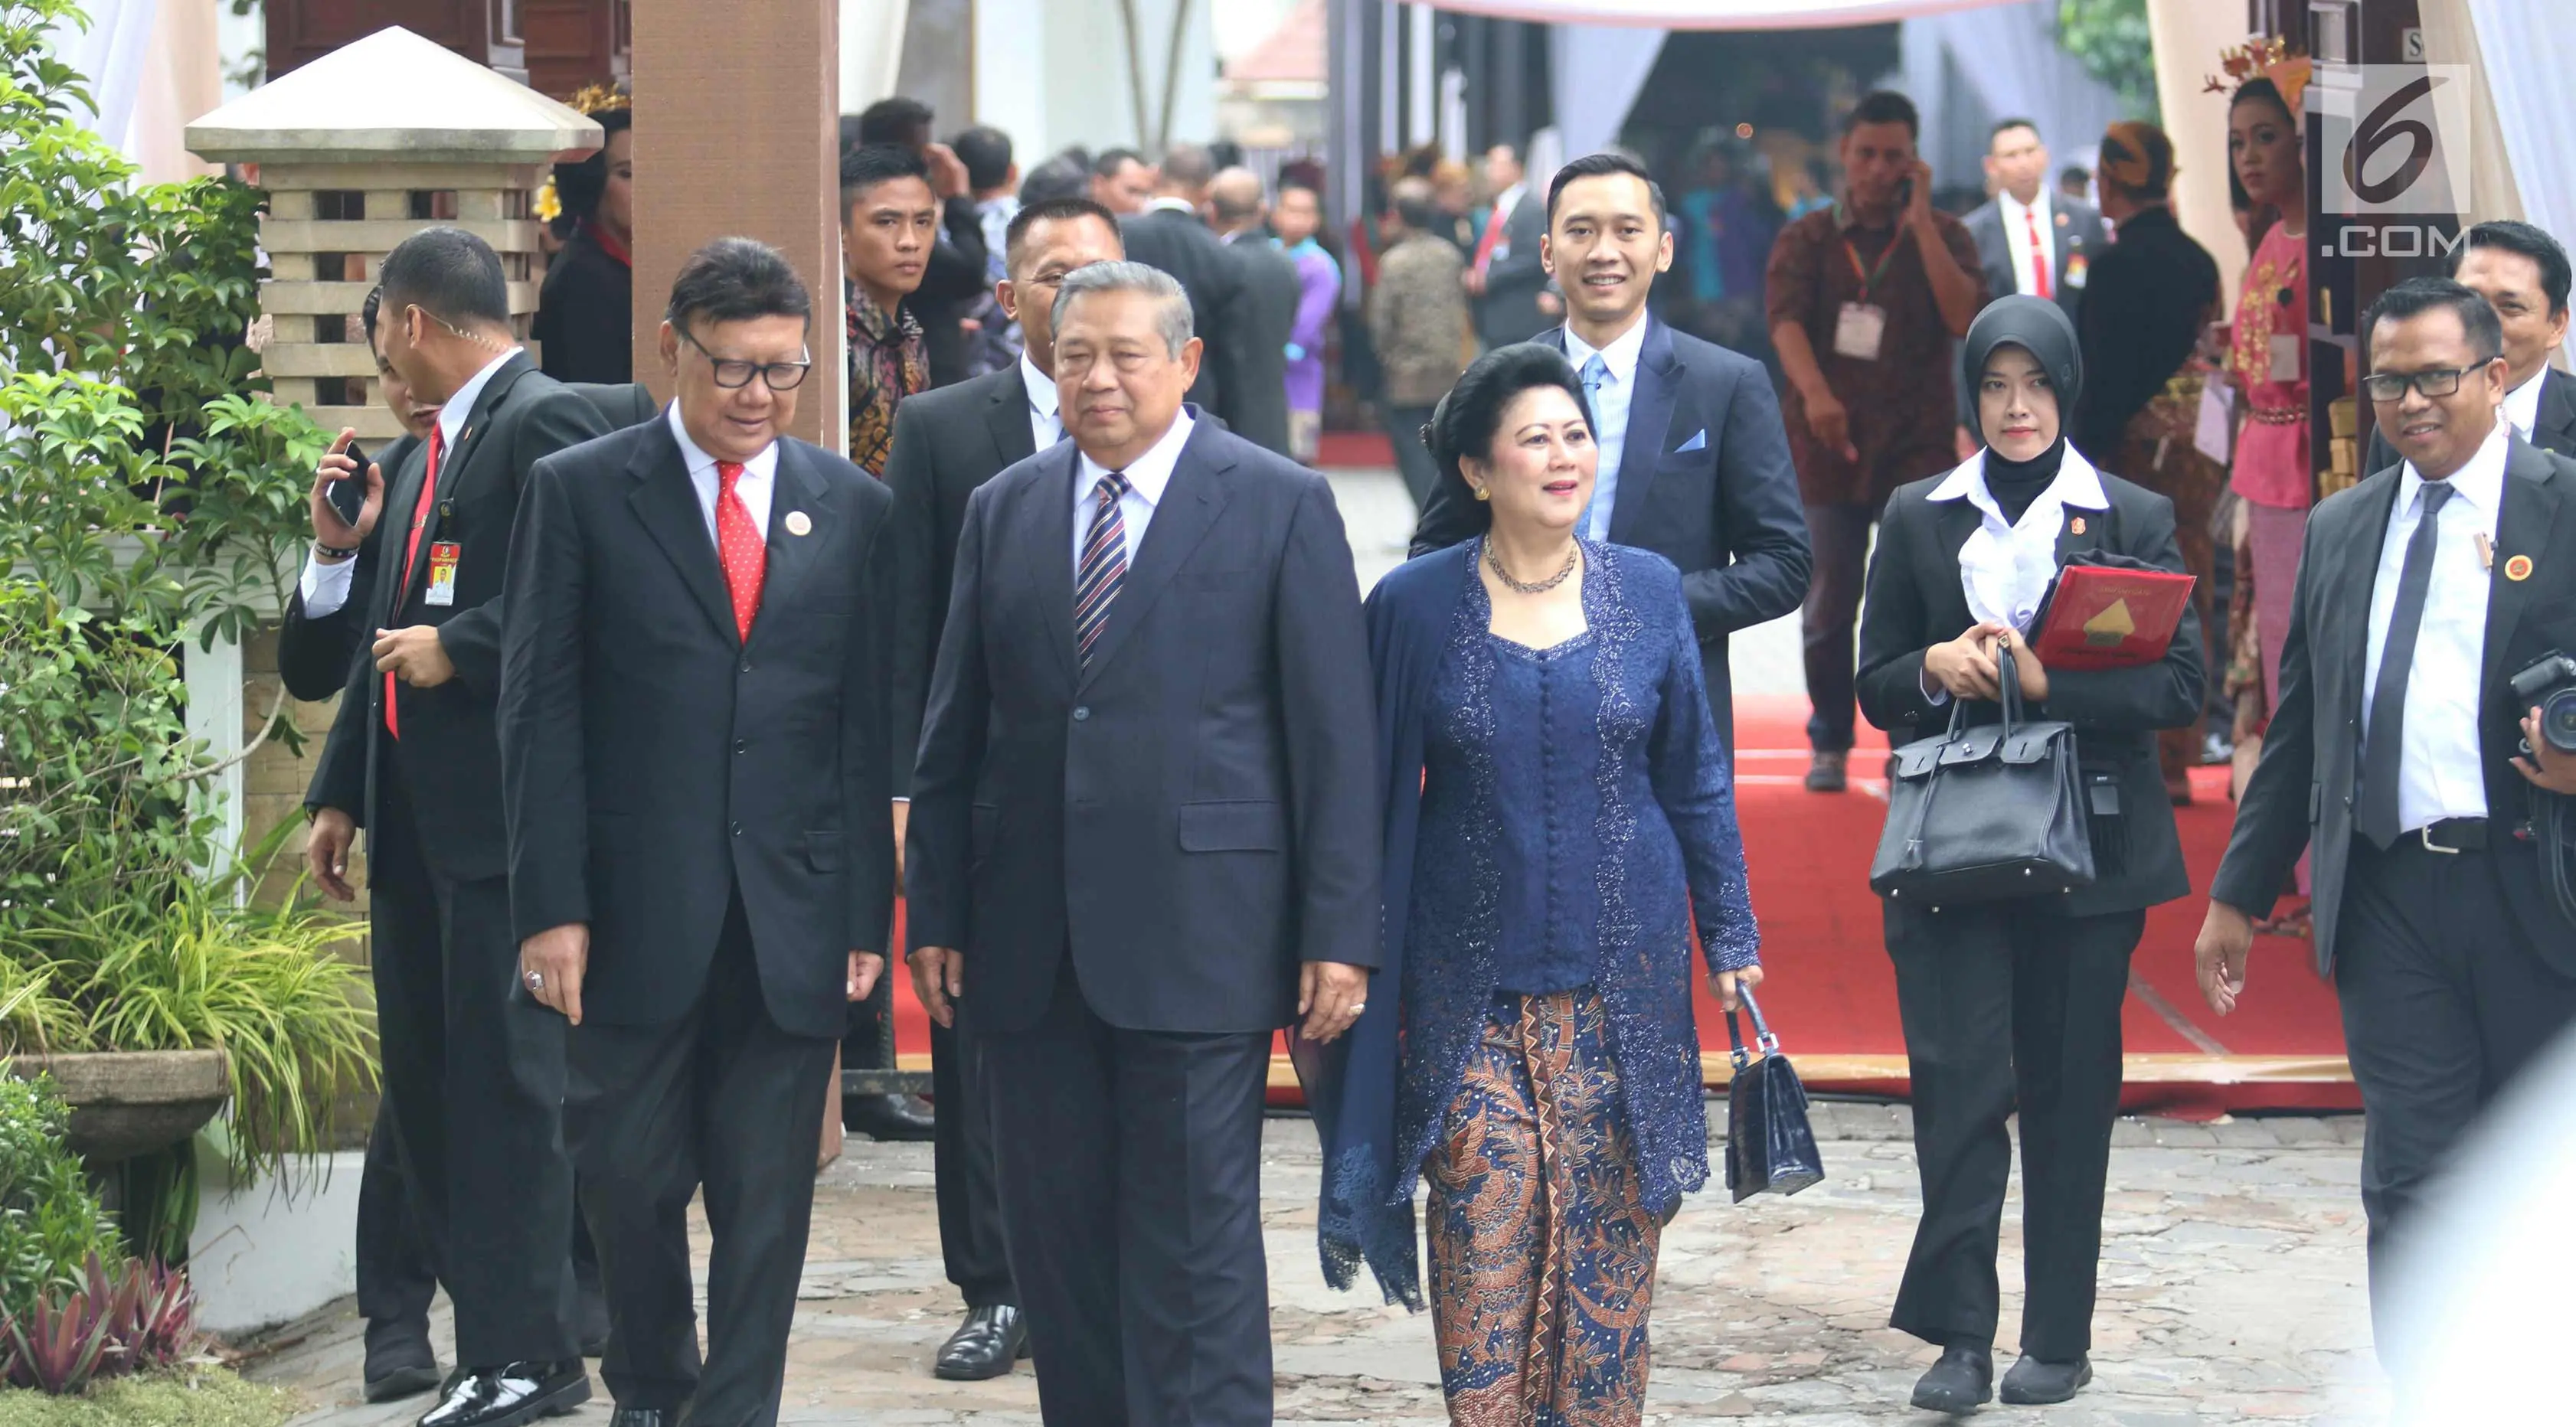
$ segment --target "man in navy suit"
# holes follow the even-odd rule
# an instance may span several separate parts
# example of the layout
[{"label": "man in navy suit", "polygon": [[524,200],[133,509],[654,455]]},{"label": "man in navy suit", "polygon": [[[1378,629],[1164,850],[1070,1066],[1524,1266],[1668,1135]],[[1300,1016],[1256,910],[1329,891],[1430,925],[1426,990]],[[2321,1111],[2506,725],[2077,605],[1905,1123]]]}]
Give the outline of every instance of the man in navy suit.
[{"label": "man in navy suit", "polygon": [[[1600,459],[1595,493],[1580,533],[1661,553],[1681,568],[1701,647],[1711,707],[1722,736],[1733,745],[1726,637],[1735,631],[1785,615],[1802,604],[1810,575],[1809,540],[1780,410],[1763,366],[1749,358],[1670,328],[1646,310],[1655,274],[1670,269],[1674,250],[1662,191],[1635,160],[1606,152],[1578,159],[1558,171],[1548,192],[1548,230],[1540,246],[1549,271],[1567,294],[1568,321],[1534,339],[1558,347],[1576,367],[1592,406]],[[1412,540],[1415,555],[1450,546],[1476,532],[1470,493],[1456,470],[1443,471]]]}]

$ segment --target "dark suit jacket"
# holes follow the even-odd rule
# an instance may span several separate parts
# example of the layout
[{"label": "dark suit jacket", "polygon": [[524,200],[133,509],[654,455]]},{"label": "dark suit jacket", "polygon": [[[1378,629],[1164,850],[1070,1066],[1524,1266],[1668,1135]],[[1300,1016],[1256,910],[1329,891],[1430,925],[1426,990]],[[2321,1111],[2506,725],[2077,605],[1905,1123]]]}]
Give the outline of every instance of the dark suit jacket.
[{"label": "dark suit jacket", "polygon": [[[342,692],[351,675],[350,662],[361,648],[372,646],[372,625],[362,631],[359,622],[372,607],[373,558],[371,545],[363,541],[348,600],[330,615],[316,620],[305,615],[300,590],[291,597],[279,634],[278,659],[282,679],[291,695],[303,701],[322,701]],[[574,382],[563,387],[587,401],[613,431],[651,419],[658,411],[649,390],[641,384],[601,384]],[[384,471],[389,486],[422,443],[408,433],[370,457]]]},{"label": "dark suit jacket", "polygon": [[[2053,232],[2052,297],[2073,321],[2077,318],[2090,284],[2089,265],[2111,246],[2111,239],[2096,208],[2052,191],[2048,194]],[[1991,198],[1961,219],[1975,241],[1983,270],[1986,292],[2006,296],[2018,291],[1999,198]],[[2085,282],[2070,281],[2078,257],[2084,258]]]},{"label": "dark suit jacket", "polygon": [[[2180,228],[2169,208],[2155,207],[2139,211],[2121,225],[2116,241],[2093,257],[2078,324],[2084,378],[2069,438],[2088,455],[2108,460],[2117,456],[2127,425],[2185,364],[2222,295],[2218,267],[2209,253]],[[1973,385],[1962,399],[1973,404]]]},{"label": "dark suit jacket", "polygon": [[[2554,368],[2545,369],[2531,444],[2558,455],[2576,457],[2576,379]],[[2360,470],[2372,473],[2399,465],[2402,459],[2375,424]]]},{"label": "dark suit jacket", "polygon": [[633,381],[632,268],[603,249],[586,226],[575,231],[546,273],[530,335],[540,351],[543,372],[561,382],[621,384]]},{"label": "dark suit jacket", "polygon": [[1019,362],[954,386],[910,397],[898,406],[884,478],[893,499],[888,549],[897,570],[893,623],[893,792],[908,797],[933,665],[947,619],[957,546],[971,495],[1000,472],[1035,453],[1027,392]]},{"label": "dark suit jacket", "polygon": [[[2391,466],[2317,504],[2310,516],[2281,665],[2280,690],[2258,765],[2240,800],[2233,835],[2212,890],[2213,899],[2257,916],[2268,912],[2303,848],[2312,854],[2314,945],[2320,975],[2331,971],[2352,843],[2371,603],[2387,527],[2402,484],[2402,467]],[[2548,900],[2535,846],[2502,833],[2527,819],[2527,786],[2510,765],[2521,738],[2509,679],[2551,650],[2576,651],[2576,462],[2512,439],[2495,549],[2482,663],[2480,732],[2491,832],[2488,855],[2503,862],[2508,899],[2532,942],[2562,974],[2576,975],[2576,938]],[[2516,582],[2507,573],[2517,555],[2530,559],[2528,578]]]},{"label": "dark suit jacket", "polygon": [[[2190,887],[2157,757],[2156,730],[2193,724],[2201,711],[2205,682],[2199,620],[2182,619],[2164,659],[2152,665],[2110,671],[2049,671],[2050,699],[2028,707],[2030,717],[2074,724],[2080,762],[2088,775],[2108,771],[2118,779],[2119,837],[2101,820],[2095,821],[2096,883],[2042,904],[2075,916],[2131,911],[2186,896]],[[1911,482],[1895,491],[1882,519],[1869,573],[1860,631],[1856,690],[1861,711],[1898,745],[1942,733],[1954,710],[1924,697],[1921,680],[1927,647],[1956,638],[1974,624],[1962,587],[1958,553],[1980,519],[1971,501],[1927,499],[1946,476]],[[2106,473],[2101,475],[2108,512],[2069,507],[2057,543],[2058,564],[2081,563],[2089,551],[2121,556],[2183,573],[2171,500]],[[2000,705],[1973,701],[1965,712],[1971,724],[1997,721]]]},{"label": "dark suit jacket", "polygon": [[925,359],[933,387],[951,384],[966,377],[971,344],[966,341],[959,323],[990,288],[987,248],[977,205],[972,196],[962,195],[945,199],[941,233],[926,261],[922,283],[908,301],[924,328]]},{"label": "dark suit jacket", "polygon": [[1040,1020],[1068,954],[1090,1007],[1116,1027],[1170,1033],[1263,1033],[1292,1019],[1300,961],[1379,962],[1379,841],[1372,689],[1361,606],[1346,534],[1324,478],[1237,437],[1202,425],[1191,434],[1085,671],[1073,642],[1073,511],[1078,453],[1069,441],[1014,465],[971,496],[913,784],[907,866],[910,945],[962,948],[978,1023],[1008,1034]]},{"label": "dark suit jacket", "polygon": [[[364,612],[345,637],[354,641],[378,628],[435,625],[456,677],[433,689],[403,687],[398,695],[402,736],[393,739],[384,728],[384,681],[369,659],[348,655],[344,693],[306,798],[308,808],[335,807],[372,828],[378,780],[390,767],[402,774],[430,869],[454,881],[494,878],[507,872],[495,710],[500,689],[501,596],[512,529],[528,475],[540,459],[604,433],[606,426],[592,406],[544,375],[523,352],[502,365],[483,388],[442,473],[409,579],[400,585],[375,573],[398,568],[404,557],[410,514],[428,477],[425,443],[388,482],[384,517],[362,544],[350,610]],[[424,603],[431,546],[441,541],[460,546],[453,605],[437,608]]]},{"label": "dark suit jacket", "polygon": [[733,895],[744,903],[770,1018],[792,1035],[838,1038],[845,1026],[844,971],[849,950],[884,950],[892,917],[893,848],[886,781],[886,630],[892,574],[881,549],[892,497],[854,464],[799,441],[780,441],[761,603],[748,641],[740,640],[722,566],[670,426],[656,421],[571,450],[538,465],[510,557],[499,736],[508,796],[512,918],[521,938],[567,923],[589,923],[593,948],[583,991],[586,1016],[611,1025],[665,1025],[696,1005]]},{"label": "dark suit jacket", "polygon": [[1292,339],[1304,285],[1294,259],[1257,229],[1226,245],[1241,265],[1245,282],[1239,321],[1243,324],[1239,357],[1242,389],[1231,398],[1237,414],[1229,419],[1233,431],[1277,454],[1289,455],[1287,394],[1285,388],[1286,348]]},{"label": "dark suit jacket", "polygon": [[1541,243],[1547,231],[1547,197],[1544,185],[1532,184],[1506,219],[1505,240],[1488,265],[1486,289],[1476,311],[1477,333],[1487,348],[1530,340],[1554,324],[1537,306],[1537,297],[1551,282],[1542,262]]},{"label": "dark suit jacket", "polygon": [[[1660,553],[1681,569],[1702,651],[1711,708],[1721,735],[1732,747],[1731,696],[1726,637],[1799,608],[1807,593],[1811,548],[1777,399],[1760,363],[1676,330],[1651,315],[1640,356],[1609,531],[1610,541]],[[1444,471],[1410,543],[1414,556],[1440,549],[1481,532],[1489,522],[1461,478]],[[1562,327],[1537,339],[1563,350]]]},{"label": "dark suit jacket", "polygon": [[1123,218],[1120,225],[1127,259],[1158,268],[1180,282],[1190,298],[1195,333],[1204,343],[1201,370],[1187,397],[1194,406],[1222,415],[1230,427],[1242,426],[1241,399],[1249,384],[1247,355],[1251,325],[1243,315],[1247,307],[1244,266],[1197,215],[1170,209],[1157,209]]}]

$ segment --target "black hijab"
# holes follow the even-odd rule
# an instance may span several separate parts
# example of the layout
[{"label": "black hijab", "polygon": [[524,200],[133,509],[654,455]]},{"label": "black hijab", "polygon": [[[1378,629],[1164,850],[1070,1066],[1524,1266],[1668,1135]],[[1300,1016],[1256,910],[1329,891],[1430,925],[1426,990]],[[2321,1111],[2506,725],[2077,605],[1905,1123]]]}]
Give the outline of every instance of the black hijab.
[{"label": "black hijab", "polygon": [[1986,443],[1983,472],[1988,489],[2009,520],[2016,521],[2057,477],[2067,445],[2067,434],[2081,393],[2082,365],[2078,340],[2072,323],[2053,300],[2014,294],[1993,301],[1976,317],[1962,343],[1962,370],[1972,408],[1980,413],[1980,439],[1986,441],[1978,395],[1988,363],[1999,348],[2016,345],[2027,351],[2047,375],[2056,400],[2060,430],[2050,447],[2027,461],[2007,460]]}]

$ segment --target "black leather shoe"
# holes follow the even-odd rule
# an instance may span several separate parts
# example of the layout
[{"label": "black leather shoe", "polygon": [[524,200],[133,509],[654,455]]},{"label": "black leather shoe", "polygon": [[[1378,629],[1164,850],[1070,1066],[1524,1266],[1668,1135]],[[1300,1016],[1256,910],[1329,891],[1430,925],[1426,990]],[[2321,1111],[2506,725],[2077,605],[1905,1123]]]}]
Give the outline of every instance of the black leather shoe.
[{"label": "black leather shoe", "polygon": [[2000,1394],[2003,1402],[2015,1405],[2045,1405],[2068,1402],[2093,1379],[2088,1358],[2080,1355],[2070,1362],[2050,1363],[2025,1355],[2018,1359],[2001,1384]]},{"label": "black leather shoe", "polygon": [[615,1408],[610,1420],[610,1427],[677,1427],[681,1414],[679,1410],[671,1409],[624,1407]]},{"label": "black leather shoe", "polygon": [[959,1381],[989,1380],[1010,1373],[1015,1362],[1028,1354],[1026,1324],[1018,1307],[1000,1305],[971,1309],[961,1325],[942,1346],[933,1371],[939,1379]]},{"label": "black leather shoe", "polygon": [[1846,790],[1848,754],[1844,752],[1819,750],[1812,753],[1810,768],[1805,776],[1804,785],[1808,791],[1840,793]]},{"label": "black leather shoe", "polygon": [[924,1141],[934,1138],[935,1117],[931,1108],[920,1097],[898,1094],[883,1094],[844,1098],[843,1119],[845,1130],[867,1134],[877,1141]]},{"label": "black leather shoe", "polygon": [[438,1389],[441,1380],[425,1321],[383,1322],[370,1320],[365,1327],[364,1400],[371,1404],[389,1402]]},{"label": "black leather shoe", "polygon": [[455,1377],[439,1404],[419,1419],[418,1427],[514,1427],[568,1411],[590,1399],[591,1385],[582,1361],[576,1359],[554,1363],[521,1363],[462,1372]]},{"label": "black leather shoe", "polygon": [[1914,1407],[1955,1415],[1968,1414],[1992,1398],[1992,1363],[1989,1351],[1969,1346],[1954,1345],[1945,1349],[1939,1361],[1919,1379],[1910,1398]]}]

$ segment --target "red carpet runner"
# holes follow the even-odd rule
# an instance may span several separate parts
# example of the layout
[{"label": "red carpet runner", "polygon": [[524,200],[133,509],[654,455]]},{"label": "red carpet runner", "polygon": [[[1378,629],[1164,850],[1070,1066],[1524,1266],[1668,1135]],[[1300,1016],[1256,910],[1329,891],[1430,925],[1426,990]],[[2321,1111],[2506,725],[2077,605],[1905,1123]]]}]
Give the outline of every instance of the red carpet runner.
[{"label": "red carpet runner", "polygon": [[[1803,697],[1766,696],[1737,701],[1738,800],[1770,980],[1762,993],[1766,1012],[1811,1089],[1900,1096],[1906,1091],[1904,1050],[1891,970],[1883,948],[1879,901],[1867,888],[1867,871],[1883,818],[1883,737],[1868,729],[1853,759],[1853,789],[1840,796],[1810,794],[1801,786],[1806,764]],[[2129,1108],[2202,1119],[2230,1110],[2359,1108],[2345,1064],[2335,995],[2313,973],[2306,941],[2259,938],[2246,999],[2223,1021],[2207,1008],[2196,987],[2191,950],[2205,903],[2196,895],[2153,911],[2133,968],[2123,1030]],[[2177,813],[2193,886],[2207,888],[2232,822],[2223,768],[2200,769],[2196,804]],[[927,1066],[927,1021],[905,978],[898,978],[898,1047],[907,1068]],[[1705,1066],[1712,1086],[1727,1079],[1725,1020],[1702,986],[1698,1006]],[[1273,1062],[1274,1099],[1294,1104],[1295,1081],[1283,1059]]]}]

